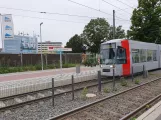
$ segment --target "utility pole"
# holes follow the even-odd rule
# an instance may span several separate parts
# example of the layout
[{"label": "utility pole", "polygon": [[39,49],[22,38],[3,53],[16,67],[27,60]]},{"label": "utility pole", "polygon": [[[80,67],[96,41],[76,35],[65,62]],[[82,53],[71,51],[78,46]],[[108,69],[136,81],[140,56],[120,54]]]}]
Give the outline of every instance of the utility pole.
[{"label": "utility pole", "polygon": [[[115,67],[116,57],[114,57],[113,60],[113,90],[115,90]],[[115,39],[115,10],[113,10],[113,39]],[[116,50],[115,48],[115,52],[116,54]]]},{"label": "utility pole", "polygon": [[113,39],[115,39],[115,10],[113,10]]}]

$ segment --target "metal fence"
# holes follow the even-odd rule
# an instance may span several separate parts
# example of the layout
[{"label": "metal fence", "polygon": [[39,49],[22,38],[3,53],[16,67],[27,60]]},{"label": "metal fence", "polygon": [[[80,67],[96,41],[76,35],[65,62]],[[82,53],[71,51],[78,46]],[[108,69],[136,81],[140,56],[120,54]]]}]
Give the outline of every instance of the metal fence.
[{"label": "metal fence", "polygon": [[96,79],[97,75],[97,72],[99,68],[94,68],[94,70],[90,71],[82,72],[78,74],[77,73],[63,74],[54,75],[46,77],[37,78],[33,78],[22,80],[12,81],[4,82],[0,82],[0,98],[14,95],[26,93],[40,90],[45,89],[52,88],[52,78],[56,79],[55,80],[55,87],[71,84],[71,77],[73,74],[75,81],[75,83],[77,83],[94,79]]},{"label": "metal fence", "polygon": [[[19,54],[0,54],[0,66],[20,66],[21,64],[21,55]],[[39,54],[23,54],[22,57],[22,62],[24,66],[31,65],[41,64],[41,55]],[[63,53],[62,55],[62,59],[63,63],[75,63],[73,64],[81,63],[81,59],[82,59],[81,53]],[[58,54],[44,54],[43,57],[44,61],[44,65],[49,64],[54,64],[59,63],[60,59],[60,55]]]}]

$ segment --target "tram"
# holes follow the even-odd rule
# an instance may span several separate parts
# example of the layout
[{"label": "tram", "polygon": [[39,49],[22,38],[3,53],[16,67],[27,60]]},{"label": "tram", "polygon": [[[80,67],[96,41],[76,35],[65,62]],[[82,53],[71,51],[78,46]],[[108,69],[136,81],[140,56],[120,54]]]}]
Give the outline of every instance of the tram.
[{"label": "tram", "polygon": [[[113,76],[113,72],[115,75],[116,76],[126,76],[130,75],[132,72],[135,73],[141,72],[144,70],[152,70],[156,69],[161,68],[161,45],[156,44],[137,41],[124,39],[116,39],[112,40],[102,43],[100,47],[100,63],[101,71],[103,76]],[[114,69],[114,73],[113,71]]]}]

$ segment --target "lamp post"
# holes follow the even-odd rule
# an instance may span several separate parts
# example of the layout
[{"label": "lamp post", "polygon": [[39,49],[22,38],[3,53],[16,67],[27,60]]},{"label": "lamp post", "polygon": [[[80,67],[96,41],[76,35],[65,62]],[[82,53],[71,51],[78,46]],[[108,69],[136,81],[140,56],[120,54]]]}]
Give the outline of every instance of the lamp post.
[{"label": "lamp post", "polygon": [[41,31],[41,27],[43,23],[42,21],[40,24],[40,35],[41,47],[41,59],[42,69],[43,71],[43,62],[42,49],[42,36]]}]

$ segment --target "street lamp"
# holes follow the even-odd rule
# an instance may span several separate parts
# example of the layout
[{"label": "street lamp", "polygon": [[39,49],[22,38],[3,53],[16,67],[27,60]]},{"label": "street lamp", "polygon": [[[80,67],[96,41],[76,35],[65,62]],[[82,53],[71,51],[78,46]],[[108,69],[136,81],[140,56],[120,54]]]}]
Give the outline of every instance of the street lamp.
[{"label": "street lamp", "polygon": [[40,24],[40,35],[41,47],[41,59],[42,69],[43,71],[43,62],[42,49],[42,38],[41,31],[41,27],[43,23],[42,21]]}]

